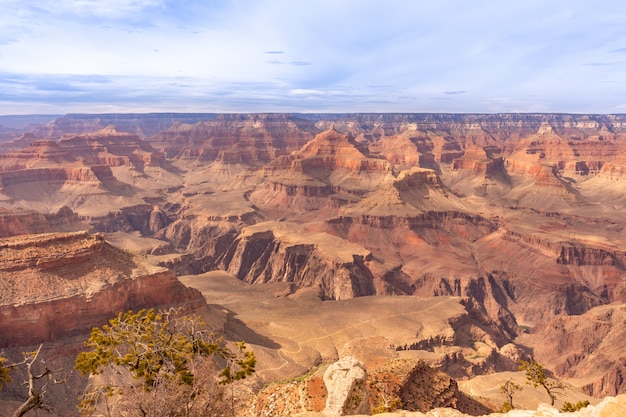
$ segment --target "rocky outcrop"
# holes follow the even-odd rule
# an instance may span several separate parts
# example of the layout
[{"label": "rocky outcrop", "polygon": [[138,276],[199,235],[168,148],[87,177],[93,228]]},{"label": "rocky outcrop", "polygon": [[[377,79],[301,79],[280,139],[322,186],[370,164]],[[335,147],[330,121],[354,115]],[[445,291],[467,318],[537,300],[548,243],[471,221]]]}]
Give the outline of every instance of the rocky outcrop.
[{"label": "rocky outcrop", "polygon": [[4,272],[31,269],[45,270],[57,267],[77,264],[87,261],[93,255],[97,255],[102,249],[105,237],[101,234],[91,234],[84,232],[63,234],[49,234],[25,236],[0,242],[0,247],[3,251],[3,255],[0,261],[0,271]]},{"label": "rocky outcrop", "polygon": [[461,158],[455,159],[452,162],[451,167],[453,171],[466,171],[475,176],[491,177],[500,173],[504,170],[504,162],[503,158],[490,158],[487,151],[482,148],[469,148]]},{"label": "rocky outcrop", "polygon": [[399,360],[388,363],[369,379],[377,382],[370,384],[374,393],[378,393],[379,400],[383,398],[382,394],[386,393],[388,397],[397,397],[400,401],[397,408],[409,411],[420,411],[425,413],[433,409],[444,407],[452,408],[471,415],[482,415],[490,411],[487,407],[469,398],[460,391],[455,380],[446,374],[433,368],[422,361],[415,362]]},{"label": "rocky outcrop", "polygon": [[622,182],[626,177],[626,164],[622,163],[614,163],[608,162],[603,164],[598,176],[602,178],[606,179],[612,182]]},{"label": "rocky outcrop", "polygon": [[626,268],[626,252],[616,251],[615,250],[611,251],[603,249],[569,244],[570,245],[561,245],[560,253],[557,259],[558,263],[581,266],[582,265],[612,265],[622,268]]},{"label": "rocky outcrop", "polygon": [[354,138],[350,135],[343,134],[334,129],[330,129],[318,135],[295,154],[292,163],[292,170],[299,172],[311,172],[319,169],[329,171],[333,171],[342,168],[360,173],[361,172],[388,172],[392,170],[388,160],[380,158],[373,158],[369,157],[360,149]]},{"label": "rocky outcrop", "polygon": [[328,394],[323,414],[328,415],[347,415],[370,414],[368,392],[366,384],[367,378],[367,372],[364,365],[352,357],[347,356],[342,358],[328,367],[324,374],[324,381]]},{"label": "rocky outcrop", "polygon": [[540,187],[552,188],[566,192],[566,184],[558,176],[558,172],[556,167],[552,165],[544,165],[533,162],[508,158],[504,162],[504,167],[509,175],[522,175],[530,179],[534,180],[536,185]]},{"label": "rocky outcrop", "polygon": [[55,341],[85,333],[123,311],[163,306],[184,306],[189,312],[204,306],[204,299],[198,292],[182,285],[171,271],[149,265],[143,260],[114,248],[105,242],[102,235],[78,232],[74,233],[17,236],[0,241],[0,335],[0,347],[28,346],[39,343]]},{"label": "rocky outcrop", "polygon": [[217,267],[230,272],[243,281],[254,284],[277,282],[291,282],[300,287],[319,287],[326,298],[333,299],[342,299],[375,294],[373,275],[367,265],[370,254],[359,247],[349,247],[333,252],[333,247],[326,246],[342,243],[329,236],[327,238],[333,240],[330,244],[325,241],[318,243],[300,243],[307,240],[305,235],[294,241],[292,237],[278,235],[270,229],[256,232],[244,233],[234,240],[228,249],[217,260]]}]

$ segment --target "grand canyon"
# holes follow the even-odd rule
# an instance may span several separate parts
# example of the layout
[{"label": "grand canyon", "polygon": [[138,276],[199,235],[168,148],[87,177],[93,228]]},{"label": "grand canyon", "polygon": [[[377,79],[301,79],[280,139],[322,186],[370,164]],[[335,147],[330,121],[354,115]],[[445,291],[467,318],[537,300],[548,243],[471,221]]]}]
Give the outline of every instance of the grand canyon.
[{"label": "grand canyon", "polygon": [[[377,405],[380,380],[401,399],[402,408],[418,415],[443,406],[460,415],[482,415],[497,411],[504,398],[498,388],[510,378],[525,387],[514,399],[518,408],[534,409],[551,399],[540,389],[527,385],[517,363],[532,357],[568,388],[556,403],[589,401],[592,407],[626,411],[626,234],[626,115],[522,114],[69,114],[48,119],[0,117],[0,281],[0,349],[17,361],[21,352],[42,345],[50,358],[67,367],[92,329],[125,310],[176,305],[199,314],[230,341],[244,340],[259,358],[256,374],[245,382],[247,416],[318,415],[335,393],[323,376],[337,361],[366,369],[368,383],[363,390],[371,403],[353,413],[367,414]],[[50,390],[61,415],[76,415],[75,398],[87,381],[75,374],[65,385]],[[0,415],[24,401],[23,386],[13,382],[0,393]]]}]

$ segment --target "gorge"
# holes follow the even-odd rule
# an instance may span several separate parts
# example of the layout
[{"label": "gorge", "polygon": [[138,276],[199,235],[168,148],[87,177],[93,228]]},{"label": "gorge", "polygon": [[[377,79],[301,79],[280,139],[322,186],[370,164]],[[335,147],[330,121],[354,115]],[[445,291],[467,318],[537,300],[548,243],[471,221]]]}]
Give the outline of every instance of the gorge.
[{"label": "gorge", "polygon": [[[626,310],[626,115],[522,114],[173,114],[64,115],[0,142],[0,348],[13,348],[78,336],[123,309],[178,304],[214,317],[211,321],[234,340],[246,339],[261,359],[254,392],[262,385],[292,378],[350,354],[374,370],[386,369],[393,360],[424,361],[449,377],[463,381],[517,370],[517,360],[533,356],[558,378],[577,388],[581,399],[626,394],[623,315]],[[394,363],[392,374],[413,372]],[[27,335],[18,332],[30,320]]]}]

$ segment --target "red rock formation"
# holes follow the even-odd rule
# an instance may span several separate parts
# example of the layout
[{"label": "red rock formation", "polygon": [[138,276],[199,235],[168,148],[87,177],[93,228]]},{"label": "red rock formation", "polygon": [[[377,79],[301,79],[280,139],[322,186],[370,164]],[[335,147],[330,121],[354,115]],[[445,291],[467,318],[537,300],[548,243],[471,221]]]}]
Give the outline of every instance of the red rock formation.
[{"label": "red rock formation", "polygon": [[[109,171],[120,178],[115,187],[107,183],[102,195],[113,195],[116,206],[89,218],[93,225],[104,231],[136,232],[168,241],[181,256],[166,260],[182,270],[196,272],[221,267],[252,283],[290,281],[299,286],[319,286],[329,299],[371,294],[460,295],[482,326],[500,326],[507,342],[520,330],[518,324],[541,326],[558,316],[580,314],[599,305],[619,301],[625,274],[624,191],[626,116],[514,114],[482,115],[425,114],[275,115],[224,115],[208,120],[176,124],[144,142],[139,137],[109,129],[91,134],[69,135],[55,142],[32,139],[32,147],[0,157],[1,176],[14,193],[0,195],[0,204],[29,207],[31,193],[20,201],[20,185],[51,181],[68,189],[85,184],[98,188]],[[59,121],[56,126],[105,127],[102,117],[73,116]],[[80,213],[83,196],[68,202],[55,202],[54,211],[64,203]],[[618,384],[618,373],[605,377],[606,384]],[[149,176],[151,168],[160,168],[162,175]],[[106,197],[98,196],[93,204],[99,208]],[[130,117],[123,122],[140,128]],[[335,256],[344,249],[349,256]],[[170,162],[179,168],[168,170]],[[152,193],[140,194],[147,187]]]},{"label": "red rock formation", "polygon": [[91,183],[96,187],[104,180],[113,178],[113,174],[108,166],[93,166],[88,168],[43,168],[27,169],[3,172],[0,173],[0,191],[22,184],[29,183],[62,184],[75,182],[86,183]]},{"label": "red rock formation", "polygon": [[[537,360],[543,362],[559,376],[571,378],[581,378],[585,383],[583,388],[589,394],[597,397],[612,396],[624,391],[626,384],[624,377],[626,368],[622,342],[626,336],[623,324],[626,317],[626,308],[623,304],[596,307],[581,315],[555,318],[547,323],[532,329],[531,334],[522,336],[520,343],[528,342]],[[541,336],[533,338],[532,333]]]},{"label": "red rock formation", "polygon": [[326,298],[333,299],[343,299],[374,294],[373,276],[366,264],[368,254],[356,253],[342,259],[333,259],[315,244],[302,244],[295,242],[283,241],[280,237],[276,237],[272,231],[263,231],[249,234],[235,240],[219,261],[217,266],[232,273],[243,281],[253,284],[276,282],[292,282],[299,287],[319,287]]},{"label": "red rock formation", "polygon": [[184,287],[169,270],[149,266],[143,261],[108,245],[102,235],[79,232],[66,234],[24,235],[0,241],[0,333],[2,337],[0,347],[26,346],[44,342],[54,341],[88,332],[93,327],[103,324],[119,312],[135,309],[174,305],[182,305],[191,310],[197,309],[204,305],[204,299],[197,291]]},{"label": "red rock formation", "polygon": [[474,176],[479,176],[490,177],[503,171],[504,162],[502,158],[497,158],[493,159],[488,156],[484,148],[471,148],[464,153],[463,157],[453,160],[451,167],[453,171],[469,171]]},{"label": "red rock formation", "polygon": [[31,135],[24,135],[22,142],[28,141],[29,146],[0,155],[0,171],[7,171],[32,167],[49,167],[56,164],[69,164],[86,166],[99,165],[105,165],[111,167],[126,165],[152,165],[157,166],[164,160],[164,156],[141,140],[137,135],[119,132],[112,125],[98,131],[79,135],[66,135],[57,141],[47,140],[40,140]]},{"label": "red rock formation", "polygon": [[317,133],[317,129],[308,120],[283,114],[261,114],[257,115],[220,115],[215,120],[200,122],[194,125],[178,123],[150,139],[153,146],[162,150],[169,157],[181,158],[187,160],[197,160],[207,162],[218,160],[228,163],[240,163],[256,165],[260,162],[268,162],[281,155],[287,155],[301,147]]},{"label": "red rock formation", "polygon": [[8,210],[0,208],[0,238],[29,233],[42,233],[50,231],[50,225],[43,214],[35,211],[17,210]]}]

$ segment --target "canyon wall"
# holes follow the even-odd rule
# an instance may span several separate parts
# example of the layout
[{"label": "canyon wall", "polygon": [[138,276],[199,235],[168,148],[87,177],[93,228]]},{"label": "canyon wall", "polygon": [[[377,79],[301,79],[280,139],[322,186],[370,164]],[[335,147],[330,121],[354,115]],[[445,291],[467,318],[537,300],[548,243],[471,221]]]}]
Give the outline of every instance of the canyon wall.
[{"label": "canyon wall", "polygon": [[106,243],[102,234],[92,234],[84,232],[22,235],[0,240],[0,343],[0,347],[7,348],[57,341],[88,333],[93,327],[101,325],[119,313],[131,309],[183,306],[189,311],[199,310],[205,303],[203,297],[195,290],[183,286],[171,271],[161,268],[150,266],[140,259],[113,247]]}]

